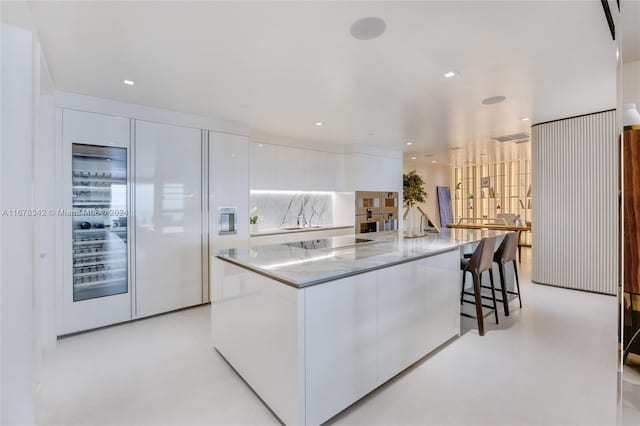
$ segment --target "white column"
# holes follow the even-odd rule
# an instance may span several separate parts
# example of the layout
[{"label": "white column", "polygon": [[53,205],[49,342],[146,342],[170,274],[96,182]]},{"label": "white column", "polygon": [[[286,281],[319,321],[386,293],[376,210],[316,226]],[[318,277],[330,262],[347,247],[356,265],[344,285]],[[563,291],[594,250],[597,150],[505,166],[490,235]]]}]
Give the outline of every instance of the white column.
[{"label": "white column", "polygon": [[[26,425],[35,423],[34,408],[34,387],[35,345],[33,295],[33,265],[35,220],[28,216],[1,216],[0,222],[1,332],[1,387],[0,400],[1,414],[0,423],[7,425],[17,424]],[[33,207],[33,128],[35,120],[34,89],[34,49],[32,31],[3,23],[1,30],[1,97],[0,204],[3,209],[25,209]]]}]

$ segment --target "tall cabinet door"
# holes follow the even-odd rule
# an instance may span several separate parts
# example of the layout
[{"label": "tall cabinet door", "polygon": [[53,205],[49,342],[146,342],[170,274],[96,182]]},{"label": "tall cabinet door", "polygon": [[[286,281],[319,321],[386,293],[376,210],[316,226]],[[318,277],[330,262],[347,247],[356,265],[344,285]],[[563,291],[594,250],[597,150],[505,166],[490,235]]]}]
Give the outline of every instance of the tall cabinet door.
[{"label": "tall cabinet door", "polygon": [[58,127],[62,130],[62,143],[64,161],[62,178],[63,205],[73,213],[62,218],[64,255],[63,280],[58,315],[58,335],[66,334],[130,320],[132,316],[131,307],[129,258],[130,250],[128,221],[129,209],[129,163],[130,119],[99,114],[63,109]]},{"label": "tall cabinet door", "polygon": [[[211,250],[216,250],[240,246],[247,243],[249,236],[249,209],[248,205],[249,183],[249,142],[246,136],[209,131],[209,204],[210,220],[209,225]],[[237,208],[236,223],[236,233],[225,235],[219,234],[219,208],[232,207]]]},{"label": "tall cabinet door", "polygon": [[143,317],[202,303],[203,291],[202,252],[203,212],[202,189],[202,138],[200,129],[188,128],[141,121],[135,121],[135,198],[136,215],[135,222],[135,317]]}]

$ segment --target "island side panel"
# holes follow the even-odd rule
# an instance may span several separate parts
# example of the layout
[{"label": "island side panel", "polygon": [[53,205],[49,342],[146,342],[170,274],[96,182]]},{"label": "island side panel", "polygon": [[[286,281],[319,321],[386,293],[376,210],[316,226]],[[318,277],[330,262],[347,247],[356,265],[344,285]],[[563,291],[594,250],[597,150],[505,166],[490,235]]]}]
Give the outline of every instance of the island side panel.
[{"label": "island side panel", "polygon": [[448,340],[460,333],[459,323],[460,307],[459,296],[461,282],[460,261],[460,253],[458,248],[442,254],[380,270],[378,274],[378,312],[379,330],[378,334],[379,352],[379,384],[382,384]]},{"label": "island side panel", "polygon": [[385,382],[418,360],[424,355],[427,344],[426,327],[427,317],[427,278],[425,274],[425,267],[421,261],[414,261],[380,270],[378,275],[379,283],[378,311],[379,321],[379,383]]},{"label": "island side panel", "polygon": [[378,361],[377,344],[377,272],[370,272],[318,285],[305,289],[306,393],[306,419],[308,425],[317,425],[327,420],[353,403],[377,387],[377,365]]},{"label": "island side panel", "polygon": [[304,292],[216,258],[212,260],[211,291],[212,303],[211,312],[213,345],[274,412],[287,424],[304,424],[304,304]]},{"label": "island side panel", "polygon": [[422,261],[425,269],[427,292],[426,309],[427,313],[426,324],[426,353],[431,352],[453,337],[460,335],[460,297],[462,274],[460,267],[460,253],[457,249],[437,256],[427,258]]}]

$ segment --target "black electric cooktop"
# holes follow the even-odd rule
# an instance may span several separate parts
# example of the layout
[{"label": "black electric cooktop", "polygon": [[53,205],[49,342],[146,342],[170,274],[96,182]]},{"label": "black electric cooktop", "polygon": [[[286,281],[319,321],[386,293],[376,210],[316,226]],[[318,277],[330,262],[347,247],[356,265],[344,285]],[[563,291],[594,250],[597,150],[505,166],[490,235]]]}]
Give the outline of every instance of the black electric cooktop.
[{"label": "black electric cooktop", "polygon": [[345,237],[335,237],[331,238],[310,240],[286,243],[287,246],[309,250],[341,248],[374,241],[370,239],[360,238],[347,236]]}]

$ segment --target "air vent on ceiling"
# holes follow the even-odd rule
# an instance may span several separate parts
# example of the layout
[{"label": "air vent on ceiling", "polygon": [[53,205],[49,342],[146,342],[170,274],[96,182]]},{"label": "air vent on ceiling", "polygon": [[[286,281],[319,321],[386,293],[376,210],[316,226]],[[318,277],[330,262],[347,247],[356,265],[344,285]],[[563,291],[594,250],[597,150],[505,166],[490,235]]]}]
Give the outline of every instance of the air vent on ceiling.
[{"label": "air vent on ceiling", "polygon": [[498,142],[521,141],[529,138],[531,136],[526,132],[523,132],[519,133],[515,133],[513,134],[496,137],[492,138]]},{"label": "air vent on ceiling", "polygon": [[515,144],[519,144],[526,143],[530,142],[530,139],[524,139],[520,140],[514,141]]}]

